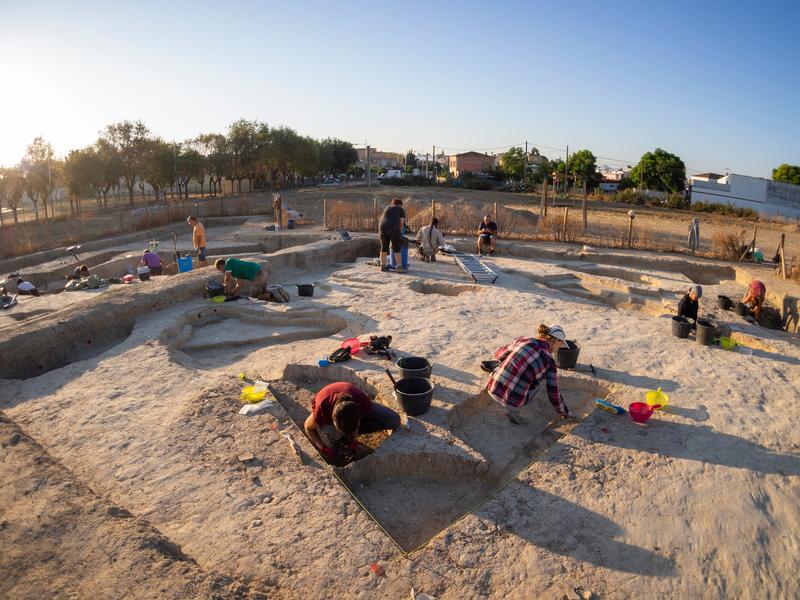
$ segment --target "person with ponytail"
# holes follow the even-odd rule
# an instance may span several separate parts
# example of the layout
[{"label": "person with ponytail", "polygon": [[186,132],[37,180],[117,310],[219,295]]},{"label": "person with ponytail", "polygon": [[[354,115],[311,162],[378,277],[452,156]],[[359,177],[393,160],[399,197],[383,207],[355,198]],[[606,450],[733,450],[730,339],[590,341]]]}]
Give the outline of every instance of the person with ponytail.
[{"label": "person with ponytail", "polygon": [[513,342],[497,350],[494,357],[501,362],[491,373],[487,386],[487,391],[491,397],[505,408],[509,419],[512,423],[520,424],[525,422],[520,413],[520,409],[531,401],[543,385],[546,387],[549,401],[562,418],[569,418],[571,415],[559,392],[557,369],[554,357],[560,348],[566,346],[566,336],[562,327],[558,325],[548,326],[541,324],[538,329],[537,337],[519,337]]}]

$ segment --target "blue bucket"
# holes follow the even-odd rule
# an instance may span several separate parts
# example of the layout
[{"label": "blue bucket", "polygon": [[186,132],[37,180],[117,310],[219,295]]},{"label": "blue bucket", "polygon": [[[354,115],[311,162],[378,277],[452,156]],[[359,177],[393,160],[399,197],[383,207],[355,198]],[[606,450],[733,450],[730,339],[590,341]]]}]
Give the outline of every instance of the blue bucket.
[{"label": "blue bucket", "polygon": [[180,256],[177,260],[178,268],[179,273],[190,271],[192,270],[192,256],[187,256],[182,258]]}]

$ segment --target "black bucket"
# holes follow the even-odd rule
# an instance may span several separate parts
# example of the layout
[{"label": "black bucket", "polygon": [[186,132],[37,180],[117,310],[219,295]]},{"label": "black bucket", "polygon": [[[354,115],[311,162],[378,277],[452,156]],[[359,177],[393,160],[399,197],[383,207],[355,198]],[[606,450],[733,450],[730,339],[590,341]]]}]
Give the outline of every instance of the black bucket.
[{"label": "black bucket", "polygon": [[429,379],[416,377],[414,378],[405,378],[398,381],[395,387],[395,395],[400,405],[405,413],[411,416],[418,416],[424,414],[429,410],[432,399],[434,386]]},{"label": "black bucket", "polygon": [[682,338],[687,338],[691,330],[691,322],[687,318],[680,316],[672,316],[672,333],[675,337]]},{"label": "black bucket", "polygon": [[743,302],[738,302],[736,305],[735,310],[736,314],[740,316],[745,317],[749,315],[749,310],[746,304],[742,303]]},{"label": "black bucket", "polygon": [[150,280],[150,273],[148,272],[144,272],[142,273],[138,273],[138,277],[140,281],[144,282]]},{"label": "black bucket", "polygon": [[314,284],[297,284],[298,295],[301,296],[309,297],[313,296],[314,288]]},{"label": "black bucket", "polygon": [[420,357],[404,357],[397,361],[397,365],[401,372],[401,379],[412,378],[419,378],[430,379],[432,372],[432,365],[426,358]]},{"label": "black bucket", "polygon": [[568,369],[574,368],[577,364],[580,348],[573,340],[566,340],[566,347],[563,347],[558,350],[556,356],[556,363],[559,368]]},{"label": "black bucket", "polygon": [[729,310],[734,307],[734,303],[729,297],[722,295],[718,295],[718,305],[721,309],[725,310]]},{"label": "black bucket", "polygon": [[716,325],[707,319],[698,319],[696,326],[696,340],[700,345],[709,346],[713,344],[716,330]]}]

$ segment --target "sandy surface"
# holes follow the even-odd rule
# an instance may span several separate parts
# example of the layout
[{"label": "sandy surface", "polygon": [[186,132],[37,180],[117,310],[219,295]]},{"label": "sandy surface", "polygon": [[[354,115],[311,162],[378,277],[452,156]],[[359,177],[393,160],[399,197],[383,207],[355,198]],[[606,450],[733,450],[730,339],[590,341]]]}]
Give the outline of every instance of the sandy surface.
[{"label": "sandy surface", "polygon": [[[407,275],[384,273],[344,252],[346,242],[323,242],[259,256],[273,265],[271,280],[285,284],[293,299],[286,305],[244,301],[216,305],[200,297],[205,271],[123,290],[113,306],[140,310],[150,296],[163,299],[136,318],[130,329],[109,334],[103,351],[31,378],[2,380],[2,476],[8,483],[0,494],[0,545],[14,550],[0,559],[0,593],[13,597],[40,597],[69,589],[72,597],[174,597],[407,598],[411,588],[442,598],[558,598],[577,586],[601,598],[706,597],[794,597],[798,596],[800,443],[792,415],[800,397],[800,350],[795,336],[753,325],[714,306],[717,294],[741,295],[743,274],[727,266],[633,252],[600,252],[581,257],[571,247],[535,245],[486,259],[500,275],[495,285],[474,286],[448,258],[431,265],[415,262]],[[314,391],[329,380],[357,381],[383,402],[396,407],[381,358],[362,356],[324,370],[315,365],[345,338],[390,333],[399,356],[420,354],[433,362],[433,408],[387,438],[370,456],[340,470],[324,464],[298,428]],[[512,426],[480,392],[486,378],[478,362],[518,335],[531,334],[540,322],[559,322],[582,347],[579,365],[593,364],[597,372],[560,372],[565,399],[581,416],[578,422],[563,424],[542,397],[526,409],[528,425]],[[747,348],[727,351],[670,336],[668,315],[690,282],[703,279],[705,291],[700,310],[728,325]],[[644,426],[591,408],[596,396],[626,405],[659,386],[670,394],[670,405]],[[259,416],[239,416],[240,371],[272,381],[278,402]],[[100,310],[99,299],[43,319],[52,327]],[[45,324],[16,322],[3,335],[32,334]],[[293,282],[317,282],[314,298],[297,298]],[[280,432],[287,430],[302,450],[297,458]],[[382,566],[383,576],[370,572],[372,562]],[[56,306],[59,296],[35,300]]]}]

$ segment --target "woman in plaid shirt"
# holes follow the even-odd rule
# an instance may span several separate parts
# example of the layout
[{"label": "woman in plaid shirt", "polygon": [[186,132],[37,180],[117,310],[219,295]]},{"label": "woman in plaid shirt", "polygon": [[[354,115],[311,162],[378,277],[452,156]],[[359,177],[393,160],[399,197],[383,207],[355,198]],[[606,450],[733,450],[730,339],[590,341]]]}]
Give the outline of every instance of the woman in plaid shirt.
[{"label": "woman in plaid shirt", "polygon": [[558,349],[566,345],[566,335],[559,325],[547,326],[543,324],[539,326],[536,338],[521,337],[496,352],[494,357],[500,361],[500,365],[491,373],[487,386],[487,390],[491,397],[506,408],[508,418],[514,423],[520,424],[525,422],[519,413],[520,409],[531,401],[542,385],[546,384],[549,401],[560,415],[564,418],[570,417],[569,410],[559,392],[557,371],[554,356]]}]

